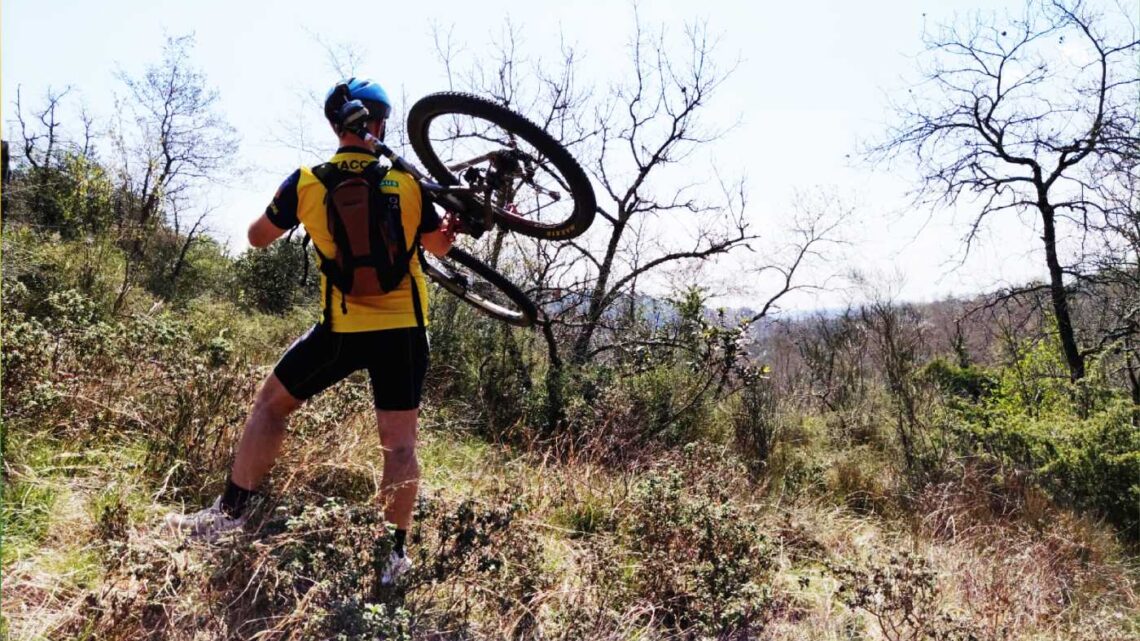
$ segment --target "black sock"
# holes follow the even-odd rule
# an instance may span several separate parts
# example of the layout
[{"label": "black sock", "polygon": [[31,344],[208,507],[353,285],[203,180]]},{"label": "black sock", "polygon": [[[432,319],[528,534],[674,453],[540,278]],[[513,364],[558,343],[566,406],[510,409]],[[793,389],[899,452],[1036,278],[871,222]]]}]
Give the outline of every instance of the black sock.
[{"label": "black sock", "polygon": [[405,556],[405,547],[407,531],[402,529],[395,529],[393,536],[393,550],[401,557]]},{"label": "black sock", "polygon": [[256,492],[241,487],[235,484],[232,479],[227,479],[227,486],[221,500],[221,508],[230,518],[237,518],[242,515],[250,499],[256,496]]}]

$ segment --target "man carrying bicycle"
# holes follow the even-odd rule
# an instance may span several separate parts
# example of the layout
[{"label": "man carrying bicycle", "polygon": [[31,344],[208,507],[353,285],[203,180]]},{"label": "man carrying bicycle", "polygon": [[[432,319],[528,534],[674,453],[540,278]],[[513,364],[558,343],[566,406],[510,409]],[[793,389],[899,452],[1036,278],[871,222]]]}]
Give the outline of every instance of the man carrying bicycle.
[{"label": "man carrying bicycle", "polygon": [[[382,141],[391,104],[384,90],[372,80],[353,78],[339,84],[326,95],[325,114],[339,139],[339,148],[329,162],[314,168],[301,167],[285,180],[264,213],[249,228],[249,243],[264,248],[288,231],[302,224],[321,260],[323,320],[290,346],[259,390],[244,429],[224,493],[211,506],[193,514],[167,516],[168,527],[210,541],[244,526],[249,502],[279,454],[289,415],[305,401],[362,368],[370,375],[384,460],[381,494],[387,520],[395,525],[394,547],[381,583],[391,583],[411,565],[403,549],[417,494],[419,474],[416,437],[421,390],[428,363],[427,318],[427,290],[417,254],[417,244],[435,255],[446,255],[454,238],[454,223],[440,219],[412,176],[394,169],[383,170],[366,140],[341,124],[340,109],[349,101],[359,101],[367,109],[366,132]],[[355,219],[345,212],[354,207],[362,213]],[[350,191],[349,182],[362,191]]]}]

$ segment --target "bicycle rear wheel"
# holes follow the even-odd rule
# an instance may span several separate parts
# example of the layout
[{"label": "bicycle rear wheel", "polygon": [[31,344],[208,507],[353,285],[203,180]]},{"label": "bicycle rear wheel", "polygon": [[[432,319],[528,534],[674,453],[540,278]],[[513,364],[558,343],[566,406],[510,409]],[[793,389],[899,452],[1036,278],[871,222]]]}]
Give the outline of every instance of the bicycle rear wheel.
[{"label": "bicycle rear wheel", "polygon": [[458,92],[444,92],[427,95],[413,105],[408,115],[408,132],[412,147],[430,174],[442,185],[464,184],[472,188],[474,199],[484,208],[489,198],[493,218],[508,230],[543,239],[568,239],[580,235],[592,224],[596,210],[596,200],[589,178],[569,152],[545,131],[521,115],[482,97]]},{"label": "bicycle rear wheel", "polygon": [[426,252],[420,251],[420,262],[426,275],[440,286],[493,318],[521,327],[528,327],[533,325],[537,316],[537,308],[525,293],[501,274],[470,254],[453,246],[446,257],[440,258]]}]

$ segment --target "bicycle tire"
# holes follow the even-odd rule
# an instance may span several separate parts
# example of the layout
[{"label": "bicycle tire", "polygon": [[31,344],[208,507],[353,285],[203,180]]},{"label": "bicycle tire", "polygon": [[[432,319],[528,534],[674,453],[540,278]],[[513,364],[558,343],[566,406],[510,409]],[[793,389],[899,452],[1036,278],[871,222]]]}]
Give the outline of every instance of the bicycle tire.
[{"label": "bicycle tire", "polygon": [[458,184],[458,179],[446,166],[432,146],[429,136],[429,127],[434,119],[441,116],[457,114],[480,118],[496,125],[524,140],[550,161],[564,179],[574,205],[571,215],[565,220],[553,223],[544,223],[528,219],[497,207],[491,209],[497,222],[509,230],[533,237],[550,240],[563,240],[573,238],[585,232],[592,223],[596,212],[596,199],[590,180],[579,164],[567,150],[544,130],[523,116],[480,96],[459,92],[440,92],[427,95],[412,106],[408,116],[408,134],[413,149],[430,174],[443,186]]},{"label": "bicycle tire", "polygon": [[[504,276],[472,255],[456,247],[452,247],[446,257],[474,273],[496,289],[512,303],[516,309],[510,309],[478,293],[457,278],[453,270],[447,267],[444,260],[434,256],[427,257],[421,252],[420,263],[426,275],[441,287],[491,317],[518,327],[531,327],[537,318],[537,307],[525,293]],[[445,273],[446,268],[451,274]]]}]

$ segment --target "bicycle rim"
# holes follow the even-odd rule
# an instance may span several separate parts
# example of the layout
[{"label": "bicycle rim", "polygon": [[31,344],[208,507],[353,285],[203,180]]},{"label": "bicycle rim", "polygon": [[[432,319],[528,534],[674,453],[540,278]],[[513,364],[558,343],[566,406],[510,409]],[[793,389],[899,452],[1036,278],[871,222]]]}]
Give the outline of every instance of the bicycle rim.
[{"label": "bicycle rim", "polygon": [[427,252],[421,252],[421,263],[427,276],[439,286],[460,298],[488,316],[515,326],[528,327],[533,325],[537,316],[537,308],[525,293],[501,274],[470,254],[457,247],[453,247],[446,257],[437,257]]},{"label": "bicycle rim", "polygon": [[507,229],[542,239],[570,239],[583,233],[592,223],[596,208],[595,196],[588,177],[568,151],[544,131],[521,115],[478,96],[453,92],[426,95],[409,111],[408,130],[413,149],[432,176],[443,185],[463,184],[472,187],[473,199],[482,207],[490,205],[492,217]]}]

